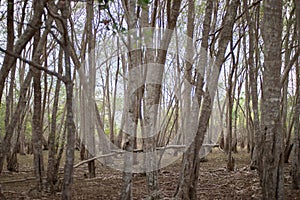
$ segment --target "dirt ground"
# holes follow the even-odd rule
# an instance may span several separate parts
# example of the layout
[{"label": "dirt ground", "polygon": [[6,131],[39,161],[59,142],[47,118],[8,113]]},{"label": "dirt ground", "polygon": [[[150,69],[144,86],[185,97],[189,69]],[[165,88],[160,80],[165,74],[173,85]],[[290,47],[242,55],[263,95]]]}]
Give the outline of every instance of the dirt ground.
[{"label": "dirt ground", "polygon": [[[249,156],[244,150],[234,155],[236,163],[236,170],[232,172],[226,171],[226,155],[218,149],[214,149],[212,153],[208,156],[208,162],[201,163],[199,182],[197,193],[199,199],[261,199],[261,190],[258,177],[256,171],[249,170]],[[120,199],[122,183],[122,172],[103,166],[97,162],[97,177],[92,179],[86,178],[87,168],[86,163],[75,169],[74,173],[73,196],[73,200],[107,200]],[[36,199],[50,200],[55,199],[60,199],[60,193],[52,194],[44,193],[39,195],[34,192],[33,187],[32,156],[28,155],[24,156],[19,156],[20,166],[20,173],[4,172],[0,177],[0,183],[2,186],[3,193],[8,200],[21,199],[27,200]],[[181,164],[181,160],[167,167],[160,170],[159,175],[159,182],[162,192],[166,199],[171,199],[176,189]],[[133,184],[133,198],[139,200],[147,198],[147,187],[145,181],[145,176],[135,174]],[[291,178],[289,173],[290,165],[286,163],[285,168],[285,199],[300,199],[300,190],[291,190]],[[79,162],[77,157],[75,163]]]}]

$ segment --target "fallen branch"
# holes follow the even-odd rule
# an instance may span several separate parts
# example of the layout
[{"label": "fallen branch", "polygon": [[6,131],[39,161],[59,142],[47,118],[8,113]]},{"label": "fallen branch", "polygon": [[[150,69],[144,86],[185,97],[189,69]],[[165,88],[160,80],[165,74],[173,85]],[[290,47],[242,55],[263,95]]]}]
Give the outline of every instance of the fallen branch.
[{"label": "fallen branch", "polygon": [[0,182],[0,184],[7,184],[12,183],[23,182],[33,180],[35,180],[35,177],[29,177],[31,178],[19,179],[14,180],[4,181]]},{"label": "fallen branch", "polygon": [[83,161],[78,163],[79,164],[74,165],[73,168],[76,168],[84,164],[89,162],[100,158],[109,157],[114,155],[117,153],[109,153],[111,154],[107,154],[94,157]]},{"label": "fallen branch", "polygon": [[206,147],[214,147],[212,148],[216,147],[219,147],[219,144],[204,144],[201,146]]}]

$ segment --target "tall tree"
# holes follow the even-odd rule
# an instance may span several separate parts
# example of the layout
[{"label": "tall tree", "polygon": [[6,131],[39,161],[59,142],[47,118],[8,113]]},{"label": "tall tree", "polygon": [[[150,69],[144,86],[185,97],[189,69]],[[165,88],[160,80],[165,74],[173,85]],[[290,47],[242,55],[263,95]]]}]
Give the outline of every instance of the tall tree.
[{"label": "tall tree", "polygon": [[243,0],[244,5],[244,9],[246,14],[246,20],[248,25],[249,31],[249,56],[247,62],[249,66],[249,78],[250,90],[252,101],[253,116],[254,134],[250,134],[255,136],[255,140],[254,147],[252,144],[251,155],[251,160],[252,158],[251,167],[253,168],[257,168],[259,164],[261,148],[260,141],[260,136],[259,115],[258,98],[257,87],[257,83],[258,79],[257,74],[257,66],[255,66],[254,57],[254,52],[255,42],[259,41],[255,41],[254,26],[254,21],[251,17],[247,0]]},{"label": "tall tree", "polygon": [[67,109],[66,126],[67,136],[66,155],[66,159],[64,169],[64,178],[62,192],[62,200],[68,200],[72,199],[71,191],[71,187],[73,182],[73,166],[74,162],[75,140],[75,127],[73,113],[73,86],[71,66],[71,45],[69,37],[68,28],[68,20],[70,16],[70,0],[61,0],[58,2],[58,6],[61,12],[61,19],[63,30],[63,40],[62,44],[64,51],[65,78],[66,96],[66,105]]},{"label": "tall tree", "polygon": [[282,0],[263,0],[263,15],[262,34],[264,42],[264,51],[263,78],[262,88],[263,92],[261,108],[261,128],[262,132],[261,136],[262,146],[262,164],[259,171],[261,172],[263,195],[263,199],[284,199],[283,182],[283,141],[280,106],[281,88],[280,80],[281,70],[281,40],[283,27],[282,12]]},{"label": "tall tree", "polygon": [[[137,50],[133,50],[128,53],[128,83],[127,88],[128,94],[127,105],[125,110],[125,126],[128,134],[125,135],[125,141],[123,149],[126,150],[124,164],[123,180],[123,184],[121,198],[123,200],[128,200],[132,199],[132,175],[133,155],[133,151],[137,129],[138,117],[138,111],[139,103],[137,91],[134,87],[139,80],[139,75],[136,70],[138,65],[140,62],[138,52]],[[130,37],[136,38],[137,32],[137,16],[136,12],[137,6],[137,1],[131,1],[125,0],[122,1],[125,12],[125,18],[128,25],[128,29],[131,30],[127,37],[129,50],[134,49],[133,47],[135,46],[137,41],[133,41]]]},{"label": "tall tree", "polygon": [[[42,191],[42,179],[44,175],[44,164],[42,150],[43,129],[42,124],[42,103],[41,80],[41,71],[36,69],[32,68],[33,80],[34,98],[33,103],[34,103],[33,107],[32,126],[32,138],[34,161],[34,170],[36,178],[36,186],[38,191]],[[41,39],[40,33],[41,35],[40,29],[35,33],[33,45],[34,49],[33,54],[33,62],[38,63],[36,64],[41,64],[41,60],[40,56],[42,55],[44,44],[46,41],[46,37],[47,33],[44,35],[45,39]],[[38,8],[39,10],[41,5],[37,2],[39,1],[34,1],[33,7],[35,13]]]}]

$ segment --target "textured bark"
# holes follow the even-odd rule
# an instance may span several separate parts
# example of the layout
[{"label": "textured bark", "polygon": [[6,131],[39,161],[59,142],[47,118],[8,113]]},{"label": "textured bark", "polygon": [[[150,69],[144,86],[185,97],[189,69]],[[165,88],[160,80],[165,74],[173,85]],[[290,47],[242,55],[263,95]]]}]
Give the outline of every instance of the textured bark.
[{"label": "textured bark", "polygon": [[[295,110],[294,115],[294,154],[292,162],[292,180],[293,188],[295,189],[299,189],[300,187],[300,132],[299,128],[300,102],[300,76],[299,61],[299,57],[296,66],[297,86],[297,92],[298,92]],[[297,25],[296,25],[298,32],[297,31],[298,40],[298,44],[300,40],[300,29],[299,31],[300,23],[300,2],[296,0],[295,0],[296,12],[296,19]]]},{"label": "textured bark", "polygon": [[[86,111],[88,116],[86,123],[87,121],[87,127],[88,129],[84,132],[89,135],[87,136],[88,154],[88,158],[91,158],[95,156],[95,108],[94,103],[95,93],[96,77],[95,54],[95,45],[93,25],[94,12],[93,9],[93,2],[95,1],[89,1],[86,6],[87,18],[86,26],[87,30],[88,60],[88,90],[86,96],[87,94],[87,109],[85,109],[85,113]],[[93,160],[88,163],[89,177],[89,178],[93,178],[97,176],[96,175],[95,160]],[[106,95],[110,95],[109,93]]]},{"label": "textured bark", "polygon": [[[12,51],[14,46],[15,35],[14,32],[14,0],[8,0],[7,3],[7,24],[6,22],[7,28],[7,38],[6,49]],[[10,62],[13,58],[6,54],[4,57],[3,64],[1,70],[0,80],[3,79],[3,81],[0,85],[0,107],[1,105],[2,94],[3,92],[4,86],[4,82],[6,78],[6,77],[3,76],[8,76],[9,73],[5,74],[4,75],[4,71],[6,71]],[[13,66],[14,65],[10,66],[13,67]]]},{"label": "textured bark", "polygon": [[[232,118],[233,104],[234,96],[233,89],[233,85],[232,80],[236,66],[234,59],[233,60],[233,65],[231,69],[231,71],[229,75],[228,82],[227,94],[228,98],[227,113],[227,121],[228,147],[228,155],[227,170],[229,171],[233,171],[235,163],[234,164],[234,159],[232,156]],[[231,53],[233,54],[234,52],[232,51]]]},{"label": "textured bark", "polygon": [[262,145],[262,166],[259,165],[259,169],[262,184],[263,199],[284,199],[283,182],[283,143],[282,126],[280,112],[280,108],[281,86],[280,82],[281,68],[281,40],[283,23],[282,16],[282,0],[265,0],[263,4],[264,10],[262,30],[262,34],[264,42],[264,61],[263,82],[262,86],[263,94],[261,108],[261,129],[262,133],[261,137]]},{"label": "textured bark", "polygon": [[[34,163],[34,173],[36,177],[36,186],[39,192],[40,191],[42,190],[42,180],[44,173],[43,155],[42,152],[42,141],[43,137],[41,115],[41,103],[42,105],[41,98],[41,72],[36,70],[32,72],[33,74],[33,82],[34,96],[33,107],[32,128],[32,143],[33,147]],[[38,42],[39,38],[39,30],[36,37],[35,35],[35,43],[39,43]],[[35,49],[36,47],[34,43],[34,45]]]},{"label": "textured bark", "polygon": [[[14,100],[13,102],[14,90],[15,80],[16,66],[13,66],[11,73],[9,89],[8,94],[6,100],[6,104],[5,123],[5,127],[8,128],[11,120],[11,113],[13,113],[14,109]],[[18,165],[17,163],[16,148],[18,141],[17,141],[12,144],[12,148],[8,150],[7,159],[7,169],[10,171],[18,171],[17,166]],[[14,131],[13,137],[14,139],[12,140],[16,140],[17,136],[20,133],[16,131]],[[18,120],[18,124],[19,126],[22,120],[22,117],[21,117],[19,122]]]},{"label": "textured bark", "polygon": [[64,176],[62,192],[62,200],[72,200],[71,188],[73,181],[73,168],[74,162],[75,140],[75,127],[73,113],[73,85],[71,71],[71,64],[70,59],[71,55],[69,37],[67,27],[67,21],[69,17],[70,7],[70,1],[63,1],[61,0],[57,3],[60,5],[60,9],[62,14],[63,38],[64,57],[65,71],[65,76],[66,80],[65,84],[66,90],[66,105],[67,109],[66,126],[67,139],[66,152],[66,157],[64,169]]},{"label": "textured bark", "polygon": [[296,76],[297,76],[296,80],[297,84],[296,89],[297,90],[296,95],[296,105],[294,111],[294,133],[293,150],[292,169],[291,168],[292,180],[292,187],[295,189],[299,189],[300,187],[300,140],[299,127],[300,103],[300,72],[299,67],[296,66]]},{"label": "textured bark", "polygon": [[[61,81],[57,78],[54,96],[54,98],[52,110],[52,115],[50,133],[48,139],[49,150],[48,157],[47,177],[47,181],[49,186],[50,193],[54,191],[54,185],[56,184],[57,180],[57,174],[55,173],[56,155],[56,149],[55,142],[56,144],[57,124],[57,116],[59,100],[59,95],[61,87]],[[62,59],[63,59],[62,55],[63,53],[62,48],[60,48],[58,62],[58,73],[62,74]]]},{"label": "textured bark", "polygon": [[[289,76],[288,74],[285,80],[282,84],[282,88],[281,107],[281,119],[283,127],[283,133],[285,142],[284,151],[284,163],[288,163],[290,153],[292,148],[291,141],[291,132],[293,131],[289,131],[293,125],[293,120],[289,124],[288,117],[288,92],[289,80]],[[291,60],[292,46],[294,45],[297,33],[296,29],[294,32],[295,33],[291,33],[293,23],[294,24],[295,24],[293,19],[295,10],[294,8],[289,15],[289,19],[287,19],[286,32],[283,49],[285,49],[284,58],[284,64],[285,68],[284,71],[286,71],[288,67],[289,69],[289,64]]]},{"label": "textured bark", "polygon": [[[136,92],[134,87],[139,78],[139,74],[134,70],[138,65],[140,61],[138,58],[138,51],[131,49],[134,45],[134,41],[130,41],[130,35],[128,35],[128,45],[131,50],[128,54],[128,61],[129,59],[128,67],[128,71],[131,71],[128,75],[127,95],[127,105],[125,112],[125,128],[129,134],[125,134],[125,144],[123,145],[123,149],[126,150],[124,164],[123,180],[123,184],[121,194],[121,200],[128,200],[132,199],[132,176],[133,154],[134,142],[137,129],[138,117],[138,110],[139,104],[137,92]],[[133,29],[137,28],[136,1],[122,1],[125,12],[125,18],[129,29]],[[131,33],[131,35],[136,33]]]},{"label": "textured bark", "polygon": [[[14,22],[13,24],[14,16],[14,0],[8,0],[7,5],[7,24],[6,22],[7,28],[7,38],[6,49],[9,50],[13,50],[14,38]],[[12,72],[12,77],[10,85],[9,92],[6,102],[6,112],[5,121],[5,125],[7,128],[10,120],[10,113],[13,112],[11,105],[14,105],[12,104],[13,92],[13,88],[14,80],[15,72]],[[13,58],[6,54],[3,61],[3,66],[4,66],[8,65],[9,61],[9,60],[13,59]],[[3,165],[0,160],[0,173],[1,173]],[[0,157],[2,157],[4,153],[0,148]],[[2,92],[0,92],[0,108],[1,106],[1,102]],[[2,87],[4,88],[4,81],[2,86],[0,86],[0,90],[1,88]],[[4,141],[2,141],[3,145],[5,145]]]}]

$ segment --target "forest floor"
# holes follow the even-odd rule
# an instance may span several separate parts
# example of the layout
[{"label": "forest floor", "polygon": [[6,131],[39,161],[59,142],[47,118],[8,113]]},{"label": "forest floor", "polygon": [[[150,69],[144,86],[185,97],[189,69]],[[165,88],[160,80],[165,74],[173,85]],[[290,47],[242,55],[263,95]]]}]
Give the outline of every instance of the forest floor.
[{"label": "forest floor", "polygon": [[[249,155],[243,150],[234,155],[236,166],[235,171],[229,173],[226,169],[227,159],[225,154],[216,148],[207,157],[208,161],[201,163],[197,193],[198,199],[261,199],[261,186],[260,188],[257,172],[249,169]],[[75,169],[74,173],[73,196],[73,200],[107,200],[120,199],[122,183],[122,172],[103,166],[97,162],[97,173],[96,178],[90,179],[86,178],[87,168],[87,163]],[[35,199],[52,200],[61,198],[60,193],[52,194],[43,193],[39,197],[31,190],[34,185],[32,163],[32,155],[19,156],[20,166],[20,173],[4,172],[0,177],[0,183],[2,186],[3,193],[8,200],[21,199],[27,200]],[[162,192],[166,199],[171,199],[176,189],[179,174],[181,166],[180,160],[171,165],[160,170],[159,175],[159,182]],[[147,197],[147,189],[145,176],[139,175],[135,175],[133,179],[133,199],[141,200]],[[300,199],[300,190],[291,190],[290,164],[285,164],[285,199]],[[75,163],[79,162],[77,154]]]}]

